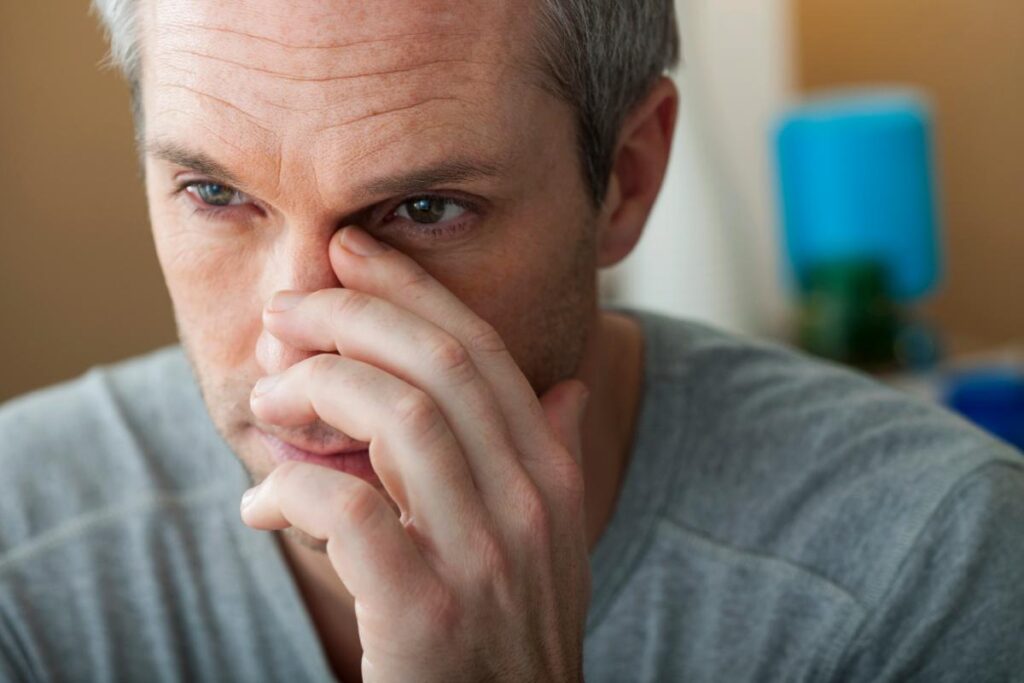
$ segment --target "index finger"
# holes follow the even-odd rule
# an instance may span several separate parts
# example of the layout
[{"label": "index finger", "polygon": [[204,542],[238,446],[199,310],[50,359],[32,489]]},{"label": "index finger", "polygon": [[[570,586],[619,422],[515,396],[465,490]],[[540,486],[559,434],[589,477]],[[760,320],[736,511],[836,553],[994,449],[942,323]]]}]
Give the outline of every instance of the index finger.
[{"label": "index finger", "polygon": [[341,230],[330,246],[330,257],[336,273],[346,286],[387,300],[437,325],[459,340],[471,356],[480,373],[491,386],[514,439],[524,456],[541,458],[546,457],[553,441],[544,413],[533,389],[494,328],[480,317],[411,258],[396,249],[386,248],[361,229],[350,225]]}]

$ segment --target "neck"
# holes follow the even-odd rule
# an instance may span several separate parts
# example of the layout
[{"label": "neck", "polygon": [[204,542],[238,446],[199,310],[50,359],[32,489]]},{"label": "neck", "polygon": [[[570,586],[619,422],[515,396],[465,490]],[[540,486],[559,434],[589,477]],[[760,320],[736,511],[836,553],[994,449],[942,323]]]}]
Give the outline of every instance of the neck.
[{"label": "neck", "polygon": [[[634,321],[620,314],[604,313],[595,317],[591,333],[576,376],[587,385],[590,395],[582,428],[583,466],[586,491],[585,506],[588,546],[593,549],[612,516],[621,481],[629,459],[642,388],[643,342],[642,332]],[[360,666],[361,654],[352,598],[333,570],[325,554],[302,545],[288,533],[280,535],[282,548],[335,673],[344,681],[361,681]]]},{"label": "neck", "polygon": [[594,333],[577,372],[577,377],[587,385],[590,395],[582,428],[583,468],[586,494],[585,507],[589,548],[593,549],[611,518],[623,475],[629,460],[640,401],[643,364],[643,337],[639,326],[631,319],[619,314],[603,313],[597,320]]}]

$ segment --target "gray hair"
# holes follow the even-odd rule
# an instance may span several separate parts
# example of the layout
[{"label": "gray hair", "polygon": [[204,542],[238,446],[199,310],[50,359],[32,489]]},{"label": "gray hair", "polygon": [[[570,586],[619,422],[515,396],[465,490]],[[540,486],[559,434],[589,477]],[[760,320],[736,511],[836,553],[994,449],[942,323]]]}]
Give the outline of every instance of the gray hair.
[{"label": "gray hair", "polygon": [[[578,145],[585,180],[595,206],[600,206],[606,193],[621,126],[630,112],[647,94],[662,74],[676,66],[680,56],[680,43],[673,0],[539,0],[541,64],[556,93],[570,104],[576,112]],[[122,71],[132,88],[137,125],[141,125],[138,97],[141,58],[135,20],[139,0],[92,0],[93,9],[100,19],[110,40],[109,62]]]}]

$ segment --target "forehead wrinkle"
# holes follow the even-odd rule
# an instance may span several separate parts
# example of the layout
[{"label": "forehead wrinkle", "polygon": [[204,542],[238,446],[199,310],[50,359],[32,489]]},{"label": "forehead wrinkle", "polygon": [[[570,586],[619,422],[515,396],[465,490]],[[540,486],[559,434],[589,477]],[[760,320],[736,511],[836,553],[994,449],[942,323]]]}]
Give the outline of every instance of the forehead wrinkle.
[{"label": "forehead wrinkle", "polygon": [[[240,154],[244,154],[245,150],[234,142],[225,137],[204,123],[195,121],[193,113],[182,109],[169,108],[162,110],[161,115],[174,114],[180,114],[189,119],[189,126],[205,130],[211,137]],[[144,151],[148,152],[151,143],[144,144]]]},{"label": "forehead wrinkle", "polygon": [[179,22],[174,24],[170,24],[168,28],[183,28],[187,30],[194,30],[224,33],[291,50],[343,50],[356,47],[397,42],[410,39],[429,38],[435,39],[442,38],[457,38],[478,37],[478,33],[463,32],[459,33],[451,32],[439,33],[435,31],[394,34],[387,36],[363,39],[357,39],[341,43],[333,43],[321,44],[309,43],[305,44],[293,43],[272,38],[268,36],[241,31],[225,27],[202,25],[204,24]]},{"label": "forehead wrinkle", "polygon": [[[452,97],[461,96],[464,100],[489,93],[496,95],[501,82],[508,82],[509,65],[484,64],[468,59],[442,58],[411,64],[380,68],[357,74],[333,74],[325,76],[297,76],[273,69],[265,69],[238,60],[174,46],[163,46],[157,70],[166,69],[182,76],[169,79],[176,85],[189,84],[194,91],[213,98],[220,103],[230,103],[237,112],[259,126],[268,134],[283,124],[292,126],[297,122],[280,119],[280,113],[289,112],[311,115],[304,123],[314,130],[330,125],[342,126],[368,116],[415,107],[419,103],[432,99],[440,101],[443,97],[430,97],[440,91]],[[241,69],[268,79],[266,85],[247,83],[248,78],[231,71]],[[450,74],[444,67],[453,64],[462,64],[467,67]],[[210,60],[211,68],[198,68],[188,62]],[[275,87],[275,81],[295,84],[294,88]],[[216,96],[209,91],[213,84],[219,84]]]},{"label": "forehead wrinkle", "polygon": [[[343,159],[336,160],[332,165],[340,167],[354,167],[368,159],[382,155],[384,150],[395,145],[396,141],[408,135],[409,131],[401,130],[386,136],[383,134],[369,135],[365,137],[373,144],[364,145],[359,152],[345,155]],[[417,128],[414,132],[417,136],[436,130],[460,130],[466,133],[457,139],[463,140],[473,137],[481,137],[482,132],[454,122],[444,122]],[[505,158],[501,166],[510,167],[514,155],[510,149],[502,148],[496,140],[492,140],[485,137],[486,149],[499,150],[499,154]],[[331,150],[334,146],[329,144],[323,145],[321,142],[321,146]],[[452,135],[445,139],[455,139]]]},{"label": "forehead wrinkle", "polygon": [[411,110],[433,102],[452,101],[461,101],[461,99],[453,96],[439,96],[419,100],[409,105],[395,107],[379,111],[372,111],[366,114],[344,121],[320,127],[314,132],[318,134],[337,129],[343,128],[356,123],[374,118],[378,116],[383,116]]},{"label": "forehead wrinkle", "polygon": [[[256,89],[250,95],[254,104],[282,112],[308,115],[311,128],[321,130],[342,126],[378,115],[412,109],[424,103],[450,101],[464,103],[471,107],[470,95],[480,95],[485,89],[497,87],[499,79],[491,80],[477,77],[463,76],[460,85],[446,95],[431,95],[438,91],[430,79],[415,79],[411,77],[401,83],[401,90],[381,84],[374,84],[357,92],[348,93],[331,90],[323,90],[316,92],[295,92],[280,96],[280,101],[276,101]],[[471,84],[477,87],[471,91]]]},{"label": "forehead wrinkle", "polygon": [[[330,44],[306,46],[281,40],[250,30],[251,16],[248,24],[240,15],[239,28],[218,26],[208,30],[202,23],[173,21],[161,25],[157,35],[159,46],[166,50],[219,61],[251,71],[289,80],[317,82],[405,72],[409,70],[459,62],[459,58],[471,52],[474,45],[484,42],[493,47],[494,40],[478,32],[447,31],[442,26],[430,31],[417,31],[367,38],[353,36],[340,43],[335,36]],[[338,66],[357,65],[361,62],[373,64],[377,69],[352,73],[338,72]],[[478,58],[482,55],[502,57],[502,51],[489,49],[481,53],[477,50],[477,62],[492,61]],[[300,29],[302,22],[294,20],[287,23],[294,32]],[[338,27],[332,34],[344,31],[352,34],[357,27]],[[224,37],[203,39],[204,30]],[[251,28],[266,26],[265,19]],[[315,33],[317,27],[309,27]]]},{"label": "forehead wrinkle", "polygon": [[[450,8],[441,21],[415,22],[415,30],[373,35],[376,23],[386,32],[389,27],[357,3],[298,6],[299,18],[279,26],[267,18],[293,16],[276,5],[244,2],[233,8],[229,27],[221,13],[188,1],[182,6],[198,10],[197,14],[171,10],[178,4],[169,2],[150,25],[154,39],[151,49],[158,54],[153,67],[171,66],[184,77],[170,80],[188,84],[219,101],[233,104],[238,115],[258,125],[264,134],[289,135],[297,125],[312,131],[344,126],[383,112],[414,108],[419,98],[442,94],[460,96],[470,104],[484,96],[497,100],[506,90],[513,72],[524,70],[509,22],[521,23],[510,5],[494,15],[488,3]],[[345,25],[336,21],[317,24],[303,16],[303,9],[316,10],[317,16],[358,17]],[[481,12],[500,21],[487,21],[478,32],[465,32],[467,21]],[[530,86],[534,80],[519,73],[516,82]],[[292,113],[306,115],[300,120],[288,116]]]},{"label": "forehead wrinkle", "polygon": [[[510,34],[509,23],[519,12],[507,17],[508,10],[472,33],[462,30],[468,18],[480,14],[461,7],[443,13],[448,19],[433,20],[434,15],[428,15],[429,29],[370,36],[375,18],[356,2],[354,11],[346,2],[318,15],[336,21],[313,23],[291,13],[280,17],[291,19],[278,28],[266,19],[279,16],[273,6],[256,8],[256,4],[243,2],[232,8],[232,17],[238,19],[236,27],[227,27],[203,6],[196,21],[177,20],[181,13],[162,12],[155,42],[166,50],[176,51],[202,59],[216,60],[249,71],[288,80],[312,83],[397,74],[458,63],[495,67],[504,74],[510,66],[532,72],[532,64],[521,58],[519,44]],[[304,37],[310,34],[329,38],[328,44],[289,41],[276,34]],[[339,64],[358,69],[362,64],[373,69],[360,72],[339,72]],[[203,39],[203,31],[224,36],[224,40]],[[346,14],[360,17],[345,24],[336,20]],[[203,25],[206,18],[214,22],[213,26]],[[484,6],[490,8],[490,0]]]},{"label": "forehead wrinkle", "polygon": [[226,107],[240,113],[250,119],[254,126],[259,128],[268,134],[274,135],[273,131],[255,122],[256,116],[249,112],[228,101],[195,88],[179,84],[163,83],[159,83],[162,87],[182,89],[190,92],[202,98],[206,98],[211,100],[222,106]]},{"label": "forehead wrinkle", "polygon": [[227,64],[280,79],[299,82],[324,83],[407,73],[439,65],[460,63],[467,64],[477,64],[473,60],[463,59],[441,59],[418,63],[412,66],[357,73],[322,76],[314,76],[296,75],[285,72],[257,66],[215,55],[193,50],[179,49],[174,52],[186,54]]}]

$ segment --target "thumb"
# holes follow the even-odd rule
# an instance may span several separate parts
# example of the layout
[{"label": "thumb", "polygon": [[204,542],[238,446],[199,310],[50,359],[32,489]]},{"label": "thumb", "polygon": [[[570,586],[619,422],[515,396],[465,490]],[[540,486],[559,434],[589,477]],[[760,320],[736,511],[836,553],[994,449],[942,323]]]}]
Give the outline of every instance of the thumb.
[{"label": "thumb", "polygon": [[547,391],[539,400],[550,427],[557,440],[569,451],[576,462],[581,464],[582,456],[581,431],[589,392],[585,384],[577,379],[570,379],[558,383]]}]

